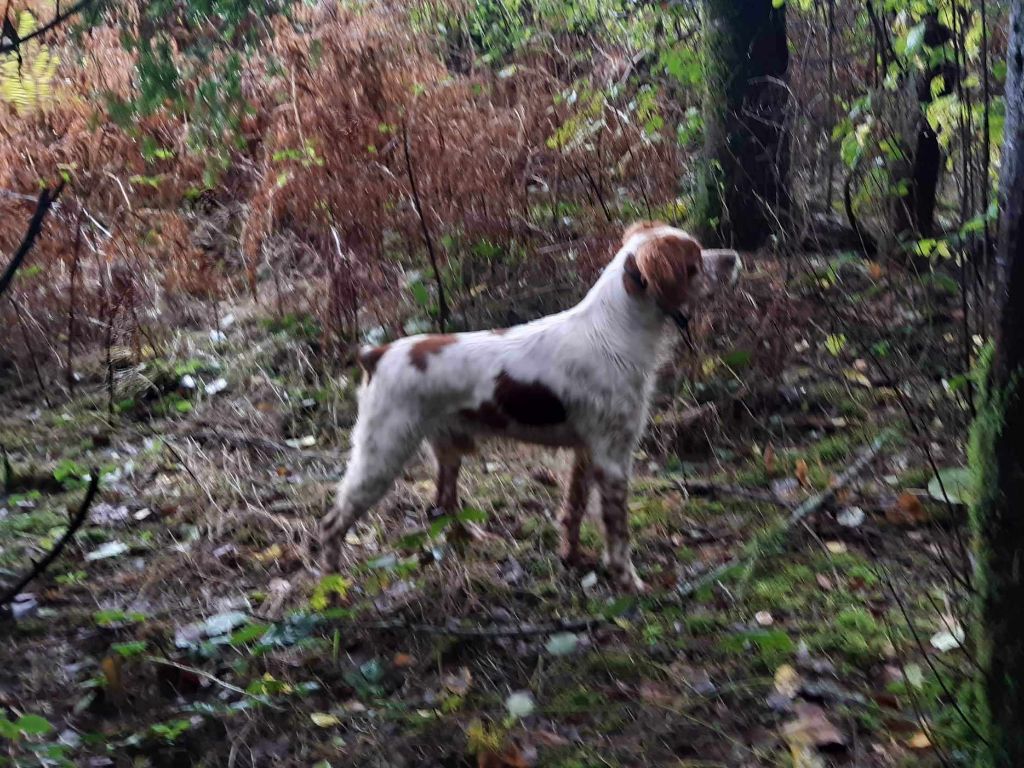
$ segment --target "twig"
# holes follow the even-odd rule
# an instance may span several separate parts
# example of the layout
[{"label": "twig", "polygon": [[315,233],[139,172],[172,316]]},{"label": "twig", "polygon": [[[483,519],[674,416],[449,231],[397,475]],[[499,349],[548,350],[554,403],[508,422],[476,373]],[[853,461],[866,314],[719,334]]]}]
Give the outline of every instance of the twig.
[{"label": "twig", "polygon": [[302,448],[294,448],[286,444],[267,438],[238,431],[218,429],[206,429],[184,433],[180,435],[200,442],[215,442],[236,447],[246,447],[253,448],[267,452],[298,455],[302,459],[336,464],[344,462],[343,456],[331,452],[323,451],[314,451]]},{"label": "twig", "polygon": [[26,42],[45,34],[56,27],[61,25],[68,19],[91,4],[93,0],[82,0],[63,12],[59,13],[46,24],[23,36],[14,37],[10,43],[0,45],[0,54],[4,54],[14,52],[20,55],[20,46]]},{"label": "twig", "polygon": [[[16,272],[41,233],[44,220],[50,208],[65,187],[62,180],[55,188],[42,190],[37,201],[36,208],[25,235],[11,260],[0,279],[0,296],[6,291],[13,279]],[[0,52],[3,52],[2,46]]]},{"label": "twig", "polygon": [[[891,432],[884,432],[876,438],[844,472],[832,481],[826,490],[808,499],[796,508],[784,523],[780,532],[785,532],[833,500],[838,492],[847,485],[871,463],[891,437]],[[679,586],[677,590],[680,596],[686,597],[721,578],[725,573],[740,564],[740,558],[735,556],[697,578]]]},{"label": "twig", "polygon": [[30,571],[0,597],[0,606],[6,606],[33,580],[43,573],[48,566],[57,558],[65,546],[73,537],[86,520],[88,512],[97,491],[99,480],[99,470],[94,468],[90,470],[90,481],[84,498],[78,510],[71,518],[67,528],[61,537],[44,557],[34,564]]},{"label": "twig", "polygon": [[462,626],[452,623],[441,625],[408,622],[402,620],[361,623],[357,628],[375,630],[399,630],[434,635],[469,638],[494,638],[525,637],[573,631],[590,631],[611,621],[604,616],[590,615],[537,624],[525,623],[516,624],[502,623],[486,625]]},{"label": "twig", "polygon": [[403,122],[402,126],[404,154],[408,178],[411,190],[413,206],[418,216],[431,265],[433,270],[438,292],[438,326],[441,333],[445,332],[448,315],[448,309],[444,289],[443,281],[433,242],[422,207],[411,160],[410,147],[407,125]]},{"label": "twig", "polygon": [[738,486],[723,485],[705,481],[683,478],[675,480],[677,485],[682,491],[694,496],[716,498],[721,496],[741,498],[749,500],[774,504],[788,508],[792,508],[793,504],[779,497],[772,492],[746,488]]},{"label": "twig", "polygon": [[176,669],[193,674],[208,680],[228,690],[257,701],[274,709],[281,710],[280,706],[274,704],[265,697],[254,694],[225,681],[202,669],[182,664],[165,658],[154,656],[145,656],[146,660],[152,663]]}]

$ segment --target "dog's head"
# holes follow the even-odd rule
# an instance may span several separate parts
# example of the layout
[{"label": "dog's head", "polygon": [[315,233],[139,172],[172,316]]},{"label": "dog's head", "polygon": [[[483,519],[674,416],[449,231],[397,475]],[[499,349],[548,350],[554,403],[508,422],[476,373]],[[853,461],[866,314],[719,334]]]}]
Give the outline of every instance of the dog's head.
[{"label": "dog's head", "polygon": [[741,269],[741,261],[736,251],[725,249],[704,250],[693,237],[684,231],[659,222],[639,222],[629,227],[624,234],[623,246],[626,251],[623,280],[627,293],[637,298],[653,301],[665,314],[683,326],[697,306],[711,298],[719,287],[735,283]]}]

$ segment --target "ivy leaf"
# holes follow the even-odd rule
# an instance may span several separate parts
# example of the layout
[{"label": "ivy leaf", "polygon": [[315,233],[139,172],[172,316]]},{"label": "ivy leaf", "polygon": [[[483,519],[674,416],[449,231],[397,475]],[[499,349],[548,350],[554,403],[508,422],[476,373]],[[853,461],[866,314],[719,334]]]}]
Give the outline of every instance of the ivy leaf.
[{"label": "ivy leaf", "polygon": [[19,718],[15,723],[19,730],[28,735],[44,735],[54,730],[53,726],[49,721],[42,717],[37,715],[27,714]]}]

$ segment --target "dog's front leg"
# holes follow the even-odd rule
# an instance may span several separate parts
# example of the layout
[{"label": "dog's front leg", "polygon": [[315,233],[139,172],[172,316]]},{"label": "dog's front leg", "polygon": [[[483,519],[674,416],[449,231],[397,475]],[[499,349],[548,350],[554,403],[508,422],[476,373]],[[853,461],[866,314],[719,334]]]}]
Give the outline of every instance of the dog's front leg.
[{"label": "dog's front leg", "polygon": [[630,466],[628,462],[615,463],[603,461],[596,465],[594,474],[600,491],[602,519],[604,524],[605,539],[604,563],[611,577],[622,587],[638,592],[646,591],[646,585],[639,577],[631,560],[630,533],[628,523],[627,508]]},{"label": "dog's front leg", "polygon": [[582,560],[580,549],[580,526],[587,509],[591,488],[592,470],[589,452],[583,448],[578,448],[574,453],[573,464],[559,518],[562,528],[560,555],[565,564],[571,566],[580,565]]}]

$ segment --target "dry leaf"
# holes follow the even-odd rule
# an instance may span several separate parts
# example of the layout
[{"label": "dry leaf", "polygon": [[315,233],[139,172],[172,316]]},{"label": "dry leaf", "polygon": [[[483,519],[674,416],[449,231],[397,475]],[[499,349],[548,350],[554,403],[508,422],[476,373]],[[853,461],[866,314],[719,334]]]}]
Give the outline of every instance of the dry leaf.
[{"label": "dry leaf", "polygon": [[284,552],[280,544],[275,544],[262,551],[254,554],[253,557],[259,562],[264,562],[273,561],[279,559]]},{"label": "dry leaf", "polygon": [[807,462],[803,459],[798,459],[795,465],[795,477],[801,485],[806,487],[808,484],[808,467]]},{"label": "dry leaf", "polygon": [[447,690],[456,695],[463,696],[468,693],[472,680],[472,675],[468,667],[463,666],[456,673],[445,673],[442,677],[442,683]]},{"label": "dry leaf", "polygon": [[319,712],[314,712],[309,716],[312,722],[319,727],[324,728],[331,727],[340,724],[341,720],[336,716],[329,713]]},{"label": "dry leaf", "polygon": [[118,655],[106,656],[101,662],[101,667],[106,683],[106,692],[112,702],[119,702],[124,699],[125,689],[122,674],[122,657]]},{"label": "dry leaf", "polygon": [[768,627],[775,623],[772,614],[768,611],[760,611],[755,614],[755,620],[758,625],[762,627]]},{"label": "dry leaf", "polygon": [[549,731],[542,730],[540,731],[535,731],[530,734],[531,740],[540,746],[551,748],[562,747],[570,743],[568,739],[556,733]]},{"label": "dry leaf", "polygon": [[838,541],[829,541],[824,543],[826,548],[831,554],[842,554],[847,552],[848,550],[847,546],[842,542]]},{"label": "dry leaf", "polygon": [[415,658],[409,654],[399,652],[394,655],[393,660],[393,665],[397,668],[403,669],[414,666],[416,662]]},{"label": "dry leaf", "polygon": [[770,444],[765,450],[763,456],[764,469],[769,474],[774,471],[775,461],[775,453],[773,448]]},{"label": "dry leaf", "polygon": [[775,688],[777,692],[788,700],[794,699],[799,691],[801,683],[800,675],[792,666],[787,664],[779,667],[775,673],[774,682]]},{"label": "dry leaf", "polygon": [[478,768],[528,768],[529,765],[522,753],[516,746],[510,745],[504,749],[502,753],[498,753],[490,751],[483,751],[477,754],[477,764]]},{"label": "dry leaf", "polygon": [[921,524],[927,520],[927,513],[919,498],[910,492],[904,492],[898,498],[895,503],[885,510],[886,520],[893,525],[902,526],[911,526]]},{"label": "dry leaf", "polygon": [[874,261],[869,261],[866,265],[868,275],[874,280],[878,280],[882,278],[884,271],[882,265]]},{"label": "dry leaf", "polygon": [[783,726],[783,735],[793,748],[812,746],[819,749],[832,749],[846,747],[846,738],[827,717],[823,709],[817,705],[799,701],[795,706],[797,718]]},{"label": "dry leaf", "polygon": [[816,576],[816,581],[820,588],[826,591],[832,591],[834,587],[832,581],[825,574],[818,573]]},{"label": "dry leaf", "polygon": [[921,750],[928,749],[932,746],[930,740],[926,733],[919,731],[910,738],[906,742],[909,747],[916,750]]}]

